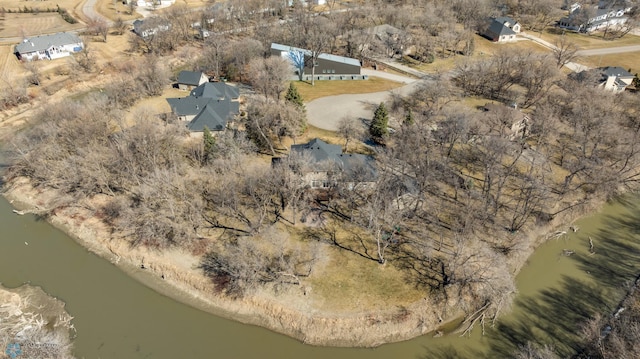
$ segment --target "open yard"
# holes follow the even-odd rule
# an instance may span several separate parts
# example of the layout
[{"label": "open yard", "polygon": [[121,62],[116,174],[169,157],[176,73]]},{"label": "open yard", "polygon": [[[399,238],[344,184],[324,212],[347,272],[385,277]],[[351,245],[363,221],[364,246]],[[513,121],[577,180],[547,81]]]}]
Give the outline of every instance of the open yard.
[{"label": "open yard", "polygon": [[580,63],[590,67],[619,66],[627,70],[631,69],[632,74],[640,73],[640,51],[638,52],[634,52],[614,54],[581,57],[578,61]]},{"label": "open yard", "polygon": [[305,102],[309,102],[315,99],[323,97],[344,94],[351,94],[370,93],[386,91],[402,86],[401,83],[385,79],[375,77],[371,77],[367,80],[340,80],[332,81],[328,80],[320,81],[316,81],[314,86],[307,82],[294,81],[294,83]]},{"label": "open yard", "polygon": [[563,33],[556,28],[548,28],[541,33],[543,34],[536,33],[532,33],[533,35],[538,36],[547,41],[553,43],[563,35],[570,39],[574,43],[582,50],[625,46],[636,45],[640,45],[640,36],[631,35],[630,33],[619,39],[613,40],[606,40],[602,38],[602,33],[598,32],[591,34],[583,34],[567,31]]},{"label": "open yard", "polygon": [[29,13],[23,14],[15,14],[4,14],[4,16],[0,16],[0,38],[7,38],[39,35],[67,31],[80,28],[84,25],[78,23],[74,24],[70,24],[63,20],[59,14],[55,13],[45,13],[33,14]]},{"label": "open yard", "polygon": [[125,20],[131,20],[143,17],[138,13],[134,11],[131,15],[128,8],[122,1],[104,0],[97,0],[95,7],[95,10],[100,14],[113,21],[119,18]]}]

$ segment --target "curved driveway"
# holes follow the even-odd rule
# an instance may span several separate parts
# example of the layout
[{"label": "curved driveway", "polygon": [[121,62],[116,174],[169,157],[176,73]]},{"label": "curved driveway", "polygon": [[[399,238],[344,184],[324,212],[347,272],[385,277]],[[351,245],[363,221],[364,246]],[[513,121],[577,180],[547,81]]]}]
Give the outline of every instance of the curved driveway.
[{"label": "curved driveway", "polygon": [[[370,120],[373,116],[375,109],[381,102],[386,101],[392,93],[399,94],[405,96],[409,94],[422,82],[416,79],[378,71],[363,69],[362,74],[384,78],[405,83],[404,86],[388,91],[372,93],[338,95],[325,97],[314,100],[306,104],[309,124],[319,128],[333,131],[337,130],[338,125],[341,119],[348,118],[355,120]],[[366,79],[363,83],[364,88],[366,85]]]}]

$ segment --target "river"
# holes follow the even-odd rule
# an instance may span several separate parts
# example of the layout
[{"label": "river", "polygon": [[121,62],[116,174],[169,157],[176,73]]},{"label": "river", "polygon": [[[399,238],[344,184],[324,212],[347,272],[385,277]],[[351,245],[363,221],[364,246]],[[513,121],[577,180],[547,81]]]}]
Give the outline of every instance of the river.
[{"label": "river", "polygon": [[[478,327],[468,338],[454,334],[439,338],[425,336],[404,342],[385,345],[375,349],[360,349],[313,347],[262,328],[242,324],[199,311],[154,292],[107,261],[89,252],[64,233],[31,215],[19,216],[12,213],[10,203],[0,197],[0,282],[9,287],[16,287],[26,283],[42,287],[48,293],[63,300],[76,328],[75,353],[78,358],[351,358],[493,358],[508,357],[519,344],[531,340],[553,344],[562,354],[570,354],[575,347],[575,336],[580,322],[596,310],[611,313],[622,295],[621,284],[634,278],[640,269],[637,223],[640,217],[636,203],[620,201],[607,205],[599,214],[576,222],[581,231],[548,242],[537,250],[517,278],[518,294],[513,310],[503,316],[492,330],[488,324],[484,337]],[[589,236],[593,239],[595,255],[589,253]],[[562,256],[563,248],[576,252],[570,256]]]}]

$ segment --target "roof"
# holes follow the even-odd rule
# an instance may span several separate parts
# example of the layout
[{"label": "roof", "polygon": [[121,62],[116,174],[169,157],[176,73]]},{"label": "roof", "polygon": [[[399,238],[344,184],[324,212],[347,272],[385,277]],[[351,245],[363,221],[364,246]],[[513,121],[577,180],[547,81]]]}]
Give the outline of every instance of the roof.
[{"label": "roof", "polygon": [[222,82],[208,82],[199,86],[191,91],[190,95],[196,97],[214,98],[221,99],[226,98],[233,99],[237,99],[239,96],[239,89],[235,86]]},{"label": "roof", "polygon": [[16,45],[16,51],[20,53],[26,53],[46,50],[54,46],[60,46],[78,43],[82,43],[82,41],[76,34],[62,32],[62,33],[32,37],[24,40],[21,44]]},{"label": "roof", "polygon": [[359,154],[348,154],[342,153],[342,146],[329,144],[317,138],[316,138],[305,144],[295,145],[291,145],[291,153],[296,153],[307,156],[317,165],[322,163],[331,162],[336,164],[350,176],[361,181],[373,181],[377,176],[377,172],[375,168],[374,159],[370,156]]},{"label": "roof", "polygon": [[502,23],[494,19],[491,23],[487,31],[489,35],[501,36],[506,35],[515,35],[516,33],[510,28],[506,26]]},{"label": "roof", "polygon": [[186,71],[181,71],[178,76],[178,81],[176,81],[180,84],[183,84],[197,86],[200,84],[200,80],[203,74],[202,72],[196,71],[188,71],[184,70]]},{"label": "roof", "polygon": [[514,19],[510,17],[497,17],[493,19],[502,24],[508,23],[512,26],[518,23],[517,22],[515,19]]},{"label": "roof", "polygon": [[167,98],[167,101],[175,114],[181,116],[186,116],[195,115],[202,111],[211,101],[211,98],[200,98],[192,96],[188,96],[183,98]]},{"label": "roof", "polygon": [[205,126],[212,131],[223,131],[226,127],[227,123],[235,114],[239,113],[239,103],[228,101],[221,101],[211,100],[204,108],[187,126],[192,131],[203,131]]},{"label": "roof", "polygon": [[622,77],[623,78],[628,77],[632,78],[635,76],[621,67],[612,67],[608,66],[610,67],[603,67],[599,68],[603,73],[605,75],[609,77],[610,76]]},{"label": "roof", "polygon": [[[322,53],[317,57],[320,59],[356,66],[361,66],[360,61],[356,59],[341,56]],[[294,51],[301,51],[307,56],[311,56],[311,51],[295,47],[274,43],[271,44],[271,49],[285,52]]]}]

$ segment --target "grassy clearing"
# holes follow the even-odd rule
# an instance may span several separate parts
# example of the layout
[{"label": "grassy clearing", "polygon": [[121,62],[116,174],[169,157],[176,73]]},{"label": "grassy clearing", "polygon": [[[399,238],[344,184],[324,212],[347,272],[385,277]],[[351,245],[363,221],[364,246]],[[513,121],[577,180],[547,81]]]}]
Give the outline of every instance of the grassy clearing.
[{"label": "grassy clearing", "polygon": [[640,61],[638,60],[640,57],[640,51],[635,52],[623,53],[615,54],[601,55],[585,57],[580,58],[579,62],[587,66],[592,67],[619,66],[627,70],[631,69],[631,74],[640,73]]},{"label": "grassy clearing", "polygon": [[305,102],[309,102],[318,98],[329,96],[345,94],[353,94],[370,93],[386,91],[402,86],[402,83],[375,77],[371,77],[367,80],[358,81],[356,80],[350,81],[346,80],[342,81],[341,80],[331,81],[327,80],[323,81],[316,81],[314,86],[306,82],[295,81],[294,83]]},{"label": "grassy clearing", "polygon": [[105,0],[98,0],[95,6],[95,10],[112,21],[120,18],[126,21],[143,17],[138,13],[134,11],[133,14],[129,14],[128,6],[121,1]]},{"label": "grassy clearing", "polygon": [[5,79],[15,75],[19,75],[21,76],[23,72],[25,72],[24,68],[13,53],[14,49],[14,45],[2,45],[0,48],[0,79]]},{"label": "grassy clearing", "polygon": [[[613,40],[604,40],[601,33],[585,34],[576,33],[567,31],[563,34],[583,50],[590,49],[636,45],[640,45],[640,36],[628,34],[619,39]],[[538,36],[547,41],[553,43],[562,36],[562,32],[558,33],[556,28],[547,28],[541,33],[534,33],[535,36]]]},{"label": "grassy clearing", "polygon": [[63,20],[61,16],[57,13],[45,13],[33,14],[29,13],[23,14],[7,14],[0,18],[0,38],[13,37],[30,36],[67,31],[78,29],[84,25],[78,23],[74,24],[70,24]]}]

